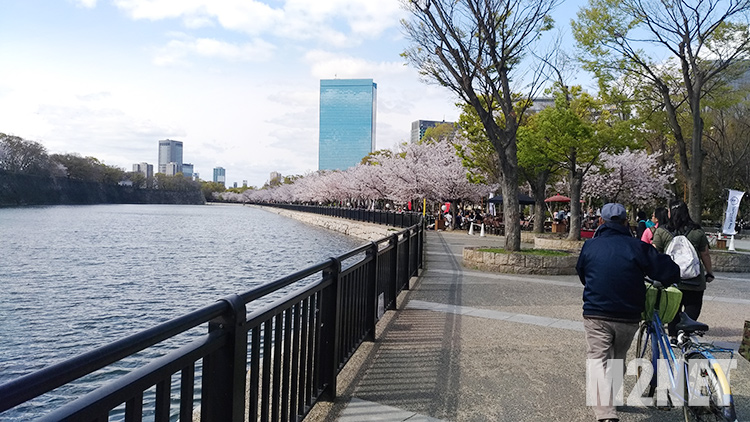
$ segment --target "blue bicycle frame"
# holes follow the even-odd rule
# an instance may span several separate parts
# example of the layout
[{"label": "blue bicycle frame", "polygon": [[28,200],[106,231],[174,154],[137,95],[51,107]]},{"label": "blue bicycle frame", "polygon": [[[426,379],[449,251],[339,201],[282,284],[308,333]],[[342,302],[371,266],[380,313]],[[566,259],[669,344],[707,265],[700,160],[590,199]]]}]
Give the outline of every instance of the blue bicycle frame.
[{"label": "blue bicycle frame", "polygon": [[[640,357],[645,353],[647,347],[651,347],[652,352],[651,361],[651,365],[653,369],[653,376],[650,382],[650,396],[655,392],[659,379],[659,369],[666,369],[669,391],[679,399],[681,404],[686,400],[683,396],[682,386],[685,378],[681,378],[687,375],[686,370],[683,370],[683,365],[678,365],[676,356],[670,344],[668,335],[665,333],[658,309],[654,309],[653,317],[650,321],[646,321],[647,326],[646,333],[647,337],[641,346],[642,348],[639,352]],[[659,365],[659,359],[664,361],[665,365]],[[666,379],[662,375],[661,379]]]}]

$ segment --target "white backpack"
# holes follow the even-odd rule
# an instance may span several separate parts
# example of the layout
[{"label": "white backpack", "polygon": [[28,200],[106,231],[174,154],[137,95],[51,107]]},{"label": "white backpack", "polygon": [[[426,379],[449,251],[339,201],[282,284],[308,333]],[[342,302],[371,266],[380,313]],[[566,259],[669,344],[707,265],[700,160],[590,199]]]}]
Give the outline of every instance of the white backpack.
[{"label": "white backpack", "polygon": [[700,273],[700,261],[697,253],[693,245],[685,235],[675,235],[665,252],[680,267],[680,275],[682,280],[696,278]]}]

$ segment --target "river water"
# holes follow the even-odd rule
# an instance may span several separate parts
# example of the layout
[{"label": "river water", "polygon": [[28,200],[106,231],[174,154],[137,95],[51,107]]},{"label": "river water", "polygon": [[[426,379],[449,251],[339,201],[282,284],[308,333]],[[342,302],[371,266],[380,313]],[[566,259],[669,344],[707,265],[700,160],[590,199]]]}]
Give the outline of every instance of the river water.
[{"label": "river water", "polygon": [[[362,245],[365,241],[311,226],[255,208],[236,205],[177,206],[173,205],[96,205],[92,206],[61,206],[0,209],[0,384],[36,370],[195,310],[233,293],[241,293]],[[35,402],[23,407],[40,409],[46,403],[65,400],[63,395]],[[15,410],[0,415],[0,421],[27,419]]]}]

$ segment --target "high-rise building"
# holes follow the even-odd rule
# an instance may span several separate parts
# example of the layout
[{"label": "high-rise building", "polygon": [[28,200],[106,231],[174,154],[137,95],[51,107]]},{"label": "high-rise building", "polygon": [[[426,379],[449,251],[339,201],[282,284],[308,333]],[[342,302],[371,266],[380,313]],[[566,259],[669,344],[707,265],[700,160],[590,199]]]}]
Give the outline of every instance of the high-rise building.
[{"label": "high-rise building", "polygon": [[191,179],[193,178],[194,165],[190,163],[183,163],[182,166],[182,172],[184,176],[185,177]]},{"label": "high-rise building", "polygon": [[376,137],[377,85],[372,79],[335,79],[320,81],[320,113],[319,136],[319,170],[344,169],[357,165],[367,155],[375,150]]},{"label": "high-rise building", "polygon": [[213,169],[213,182],[221,183],[225,185],[226,181],[225,170],[223,167],[217,167]]},{"label": "high-rise building", "polygon": [[171,162],[166,164],[164,174],[168,176],[175,176],[178,172],[178,167],[177,163],[173,162]]},{"label": "high-rise building", "polygon": [[173,162],[177,164],[177,172],[181,172],[183,163],[183,144],[181,141],[167,140],[159,140],[158,167],[158,172],[166,174],[167,170],[167,163]]},{"label": "high-rise building", "polygon": [[142,174],[147,178],[153,178],[153,165],[145,162],[143,162],[139,163],[133,164],[133,172],[137,172]]},{"label": "high-rise building", "polygon": [[425,133],[428,128],[434,127],[440,124],[447,124],[454,125],[453,122],[440,121],[420,120],[412,122],[411,129],[411,133],[410,142],[415,143],[421,140]]}]

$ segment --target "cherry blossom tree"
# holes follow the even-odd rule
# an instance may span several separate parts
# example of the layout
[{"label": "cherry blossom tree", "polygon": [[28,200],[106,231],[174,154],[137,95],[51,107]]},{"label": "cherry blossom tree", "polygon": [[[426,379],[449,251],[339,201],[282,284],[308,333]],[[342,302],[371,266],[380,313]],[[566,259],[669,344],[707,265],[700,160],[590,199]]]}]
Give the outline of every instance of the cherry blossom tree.
[{"label": "cherry blossom tree", "polygon": [[639,207],[650,206],[660,200],[666,200],[672,195],[668,185],[673,184],[675,177],[675,168],[674,164],[661,165],[658,161],[660,154],[649,154],[645,151],[633,151],[627,149],[619,154],[602,154],[601,159],[602,164],[595,168],[584,180],[582,188],[584,195]]},{"label": "cherry blossom tree", "polygon": [[245,191],[241,197],[233,195],[223,195],[224,200],[271,202],[355,203],[365,203],[371,205],[378,201],[390,201],[402,204],[418,198],[423,198],[435,202],[454,201],[463,199],[477,201],[498,187],[494,185],[478,184],[470,182],[467,176],[468,172],[456,152],[457,146],[465,146],[467,142],[461,138],[449,141],[409,144],[390,154],[382,154],[376,163],[358,165],[343,171],[322,171],[311,173],[296,180],[292,183],[266,189]]}]

